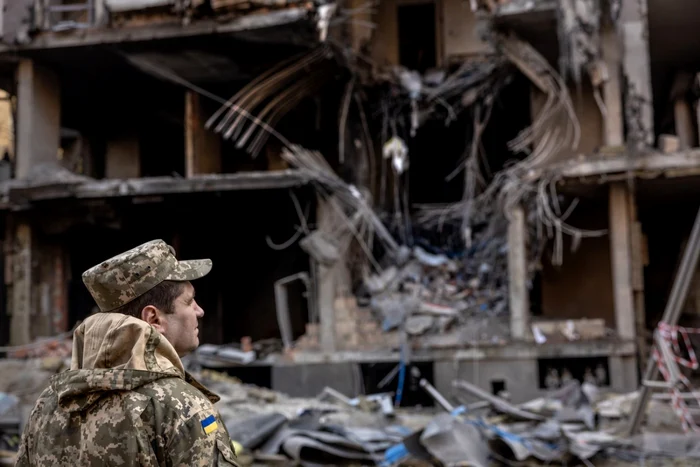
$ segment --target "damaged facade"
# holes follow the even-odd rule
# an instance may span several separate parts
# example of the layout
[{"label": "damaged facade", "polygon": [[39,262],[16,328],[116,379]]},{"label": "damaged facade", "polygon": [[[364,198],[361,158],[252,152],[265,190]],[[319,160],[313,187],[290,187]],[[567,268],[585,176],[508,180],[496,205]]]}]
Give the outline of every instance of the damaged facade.
[{"label": "damaged facade", "polygon": [[[164,238],[183,257],[212,257],[215,268],[198,289],[198,300],[206,312],[199,355],[205,367],[225,368],[256,383],[299,396],[315,395],[328,385],[346,394],[390,389],[403,395],[405,404],[428,403],[406,367],[412,363],[444,395],[457,377],[495,394],[506,391],[519,404],[578,379],[621,392],[636,389],[670,293],[698,206],[693,200],[700,162],[697,109],[700,55],[668,30],[680,22],[689,32],[694,25],[684,8],[663,9],[660,1],[435,1],[323,2],[212,0],[104,0],[48,2],[6,1],[2,18],[1,85],[12,99],[5,126],[13,129],[2,165],[3,277],[0,341],[15,347],[68,331],[94,310],[79,273],[103,259],[152,238]],[[692,286],[679,325],[694,327],[700,319],[697,293]]]}]

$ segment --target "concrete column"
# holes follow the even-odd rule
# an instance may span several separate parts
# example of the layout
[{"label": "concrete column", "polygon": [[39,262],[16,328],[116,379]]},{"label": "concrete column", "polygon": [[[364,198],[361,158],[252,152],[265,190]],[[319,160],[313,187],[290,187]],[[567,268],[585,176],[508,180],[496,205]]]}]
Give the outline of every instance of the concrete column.
[{"label": "concrete column", "polygon": [[607,79],[603,85],[603,94],[605,105],[605,112],[604,121],[605,125],[604,134],[604,141],[606,146],[611,148],[624,146],[624,124],[622,108],[622,91],[620,75],[621,67],[621,60],[620,41],[612,26],[608,23],[604,23],[601,36],[602,42],[603,58],[607,72]]},{"label": "concrete column", "polygon": [[28,223],[20,222],[14,231],[11,259],[11,281],[12,285],[10,302],[8,308],[11,314],[10,329],[10,345],[23,345],[32,341],[31,330],[32,254],[32,229]]},{"label": "concrete column", "polygon": [[21,59],[17,69],[17,105],[16,178],[25,178],[33,166],[37,164],[56,162],[60,143],[60,83],[57,76],[53,72],[38,65],[31,59]]},{"label": "concrete column", "polygon": [[690,73],[680,72],[676,76],[670,93],[674,109],[674,119],[676,134],[679,140],[681,150],[685,150],[696,146],[696,129],[693,121],[692,110],[688,96],[693,83],[694,76]]},{"label": "concrete column", "polygon": [[509,212],[508,241],[509,294],[511,338],[519,340],[525,339],[530,322],[529,293],[527,286],[527,230],[525,213],[523,208],[519,206]]},{"label": "concrete column", "polygon": [[625,102],[625,114],[628,130],[628,140],[633,150],[642,150],[653,147],[654,141],[653,104],[649,55],[647,9],[647,0],[632,0],[622,2],[617,26],[623,43],[623,71],[626,83]]},{"label": "concrete column", "polygon": [[627,184],[623,182],[610,183],[609,200],[609,228],[611,259],[616,326],[617,332],[621,338],[632,340],[636,337],[635,314],[632,281],[632,258],[630,202]]},{"label": "concrete column", "polygon": [[[335,331],[335,312],[334,308],[336,295],[336,281],[338,273],[336,265],[330,266],[319,262],[316,263],[317,281],[317,303],[319,318],[319,341],[321,352],[336,352],[337,346]],[[333,221],[337,216],[334,212],[329,200],[325,200],[319,196],[318,198],[317,219],[319,230],[324,231],[328,231],[332,230]]]},{"label": "concrete column", "polygon": [[204,128],[205,117],[199,95],[191,91],[187,91],[185,97],[185,154],[186,158],[185,167],[186,178],[199,174],[221,173],[221,156],[220,137],[215,133]]}]

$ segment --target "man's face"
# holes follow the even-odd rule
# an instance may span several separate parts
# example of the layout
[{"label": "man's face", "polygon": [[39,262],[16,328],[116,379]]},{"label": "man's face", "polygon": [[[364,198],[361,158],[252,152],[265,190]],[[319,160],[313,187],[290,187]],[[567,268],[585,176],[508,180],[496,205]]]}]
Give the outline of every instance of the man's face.
[{"label": "man's face", "polygon": [[194,351],[199,346],[199,339],[198,320],[203,317],[204,313],[203,309],[197,304],[194,297],[195,293],[194,288],[189,282],[185,282],[182,293],[175,300],[172,307],[174,312],[167,314],[161,314],[162,321],[162,329],[161,333],[165,336],[177,352],[180,358]]}]

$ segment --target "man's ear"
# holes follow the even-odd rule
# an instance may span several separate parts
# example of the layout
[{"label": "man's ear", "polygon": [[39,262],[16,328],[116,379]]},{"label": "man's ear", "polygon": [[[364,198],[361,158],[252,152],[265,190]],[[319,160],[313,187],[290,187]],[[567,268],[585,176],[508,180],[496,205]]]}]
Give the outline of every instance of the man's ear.
[{"label": "man's ear", "polygon": [[161,333],[163,333],[164,329],[165,322],[162,318],[160,310],[155,307],[151,305],[148,305],[142,309],[141,315],[141,319],[154,327]]}]

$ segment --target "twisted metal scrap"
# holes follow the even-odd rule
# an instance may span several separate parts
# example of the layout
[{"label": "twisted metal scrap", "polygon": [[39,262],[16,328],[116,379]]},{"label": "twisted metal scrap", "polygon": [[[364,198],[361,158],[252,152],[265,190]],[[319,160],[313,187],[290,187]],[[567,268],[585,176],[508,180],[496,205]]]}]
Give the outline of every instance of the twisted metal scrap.
[{"label": "twisted metal scrap", "polygon": [[333,66],[329,49],[323,45],[307,53],[283,61],[254,79],[228,100],[205,124],[205,128],[210,129],[224,138],[235,140],[237,148],[245,148],[255,158],[264,147],[270,134],[258,124],[249,122],[243,111],[250,114],[257,113],[258,119],[273,127],[305,98],[317,92],[319,88],[331,78]]},{"label": "twisted metal scrap", "polygon": [[[496,173],[489,185],[478,195],[473,189],[465,190],[465,196],[461,202],[444,208],[425,208],[419,213],[418,220],[426,225],[437,227],[446,222],[452,222],[461,219],[466,242],[469,243],[470,227],[474,221],[473,213],[492,213],[489,229],[494,235],[505,235],[505,223],[514,207],[525,204],[535,216],[529,217],[530,234],[541,238],[543,227],[549,238],[554,238],[555,248],[552,263],[559,266],[563,259],[563,234],[572,235],[577,243],[581,238],[605,235],[605,230],[585,230],[576,228],[564,222],[573,208],[562,214],[557,199],[555,186],[558,179],[557,175],[546,170],[546,166],[558,157],[562,152],[576,150],[580,139],[580,126],[565,83],[559,75],[537,51],[528,44],[514,37],[495,35],[494,42],[503,55],[526,76],[546,95],[546,101],[532,125],[523,131],[507,145],[515,153],[525,153],[526,157]],[[471,177],[478,180],[481,176],[477,163],[466,163],[465,170],[478,172]],[[478,154],[473,151],[469,158],[475,158]],[[530,244],[538,245],[539,241]]]},{"label": "twisted metal scrap", "polygon": [[306,175],[316,185],[317,193],[328,201],[344,221],[344,225],[338,226],[333,232],[339,237],[349,230],[371,262],[377,272],[382,270],[372,254],[371,248],[372,240],[376,236],[389,254],[394,254],[399,250],[399,246],[370,205],[365,194],[356,187],[348,184],[337,175],[323,156],[319,152],[308,150],[296,144],[283,149],[282,157],[291,165]]}]

